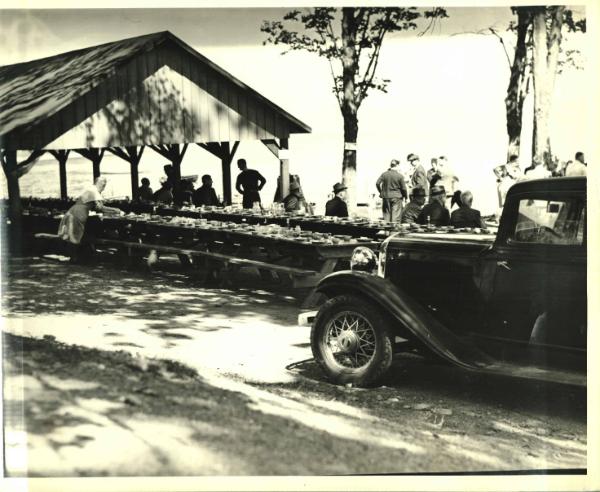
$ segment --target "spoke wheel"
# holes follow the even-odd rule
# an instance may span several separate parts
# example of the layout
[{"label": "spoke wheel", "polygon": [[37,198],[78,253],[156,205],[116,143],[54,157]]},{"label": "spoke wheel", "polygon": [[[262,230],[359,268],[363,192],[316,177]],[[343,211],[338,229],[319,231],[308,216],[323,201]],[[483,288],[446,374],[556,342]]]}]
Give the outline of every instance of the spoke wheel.
[{"label": "spoke wheel", "polygon": [[376,344],[375,341],[375,332],[370,322],[361,314],[355,311],[342,311],[329,322],[327,328],[326,340],[327,346],[336,362],[345,367],[352,368],[358,368],[366,366],[374,356]]},{"label": "spoke wheel", "polygon": [[337,383],[352,383],[358,386],[369,386],[376,383],[391,365],[393,340],[388,318],[379,306],[350,295],[342,295],[330,299],[321,307],[314,321],[311,333],[311,346],[315,359],[330,379]]}]

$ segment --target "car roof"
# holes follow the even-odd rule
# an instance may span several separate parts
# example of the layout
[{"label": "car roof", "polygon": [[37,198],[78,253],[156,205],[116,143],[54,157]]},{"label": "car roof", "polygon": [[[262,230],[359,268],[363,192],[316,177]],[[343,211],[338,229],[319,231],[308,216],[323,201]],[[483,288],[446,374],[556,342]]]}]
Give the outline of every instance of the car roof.
[{"label": "car roof", "polygon": [[579,176],[577,177],[559,177],[521,181],[514,184],[510,189],[508,194],[510,195],[518,193],[541,191],[586,191],[587,178],[583,176]]}]

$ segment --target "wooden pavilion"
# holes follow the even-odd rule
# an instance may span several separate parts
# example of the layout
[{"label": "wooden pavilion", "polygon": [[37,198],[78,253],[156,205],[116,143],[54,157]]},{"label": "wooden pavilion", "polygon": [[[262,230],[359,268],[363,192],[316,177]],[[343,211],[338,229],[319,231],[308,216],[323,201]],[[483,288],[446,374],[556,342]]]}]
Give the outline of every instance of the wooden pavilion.
[{"label": "wooden pavilion", "polygon": [[[6,176],[12,214],[20,209],[19,179],[44,152],[50,152],[59,162],[61,197],[67,198],[66,164],[70,152],[74,151],[91,161],[94,178],[100,174],[102,156],[108,151],[128,162],[131,170],[132,197],[136,196],[138,185],[138,165],[145,147],[150,147],[172,163],[176,177],[180,177],[180,166],[189,144],[196,144],[221,159],[223,178],[223,198],[231,204],[231,163],[241,140],[261,140],[279,160],[282,192],[287,193],[289,186],[288,140],[291,133],[310,133],[308,126],[215,64],[168,31],[164,31],[83,49],[33,61],[0,67],[0,155]],[[31,151],[27,159],[18,163],[17,151]]]}]

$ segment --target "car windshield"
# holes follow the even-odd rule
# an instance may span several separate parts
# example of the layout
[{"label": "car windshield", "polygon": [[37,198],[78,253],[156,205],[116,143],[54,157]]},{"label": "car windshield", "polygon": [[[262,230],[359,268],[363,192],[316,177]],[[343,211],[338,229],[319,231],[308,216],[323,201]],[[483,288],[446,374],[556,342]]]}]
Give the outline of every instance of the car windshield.
[{"label": "car windshield", "polygon": [[529,198],[520,200],[519,204],[517,222],[510,242],[569,245],[582,245],[584,240],[585,206],[581,200],[577,199],[554,200]]}]

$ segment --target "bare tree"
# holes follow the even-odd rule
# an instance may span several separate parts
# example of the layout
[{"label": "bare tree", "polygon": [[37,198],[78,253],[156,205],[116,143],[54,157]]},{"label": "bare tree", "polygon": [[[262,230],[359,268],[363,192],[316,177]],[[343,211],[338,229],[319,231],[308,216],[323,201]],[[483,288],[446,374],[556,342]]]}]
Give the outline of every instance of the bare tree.
[{"label": "bare tree", "polygon": [[282,21],[264,21],[261,30],[269,35],[265,43],[283,44],[289,47],[284,53],[294,50],[304,50],[325,58],[329,61],[333,83],[333,91],[336,96],[344,122],[344,146],[342,172],[343,181],[348,188],[348,203],[351,210],[356,202],[356,169],[357,165],[356,146],[358,131],[358,110],[371,89],[386,92],[386,87],[390,81],[386,79],[377,79],[376,74],[383,40],[388,33],[406,30],[415,30],[418,26],[417,21],[422,18],[429,20],[422,33],[432,30],[439,19],[447,16],[443,8],[434,8],[426,10],[414,8],[390,8],[368,7],[355,8],[345,7],[340,10],[335,8],[313,8],[302,11],[293,10],[285,14]]},{"label": "bare tree", "polygon": [[517,23],[515,28],[517,35],[514,56],[512,62],[509,83],[505,100],[508,143],[507,160],[513,155],[519,155],[521,141],[523,105],[528,92],[531,77],[530,64],[530,54],[532,15],[529,9],[525,7],[517,7],[512,10],[517,14]]},{"label": "bare tree", "polygon": [[532,8],[533,22],[533,71],[534,93],[534,123],[533,160],[551,166],[553,162],[550,139],[550,118],[555,80],[558,69],[558,58],[560,46],[562,39],[562,30],[564,6],[538,7]]}]

